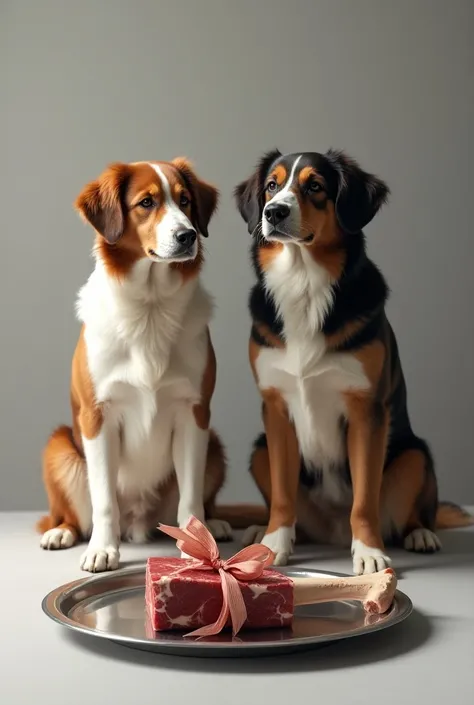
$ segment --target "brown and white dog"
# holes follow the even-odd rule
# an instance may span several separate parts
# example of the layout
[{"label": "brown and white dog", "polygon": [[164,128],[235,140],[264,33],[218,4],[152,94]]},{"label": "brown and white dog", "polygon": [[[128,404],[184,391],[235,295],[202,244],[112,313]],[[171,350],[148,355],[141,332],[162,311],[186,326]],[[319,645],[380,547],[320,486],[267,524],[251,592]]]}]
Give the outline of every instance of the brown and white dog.
[{"label": "brown and white dog", "polygon": [[[87,185],[77,199],[75,207],[96,232],[94,271],[79,293],[76,309],[83,328],[73,357],[71,387],[72,427],[62,426],[51,435],[44,452],[44,479],[51,513],[39,522],[43,549],[69,548],[80,539],[91,539],[79,565],[86,571],[95,572],[118,568],[120,538],[143,541],[159,522],[185,524],[192,514],[204,521],[224,480],[226,463],[223,447],[217,435],[209,429],[210,407],[216,379],[216,361],[208,329],[213,303],[199,281],[203,257],[202,237],[208,237],[208,225],[217,205],[218,190],[198,178],[186,158],[167,162],[114,163],[98,179]],[[207,524],[216,538],[229,539],[231,529],[225,521],[211,520]]]},{"label": "brown and white dog", "polygon": [[370,223],[390,193],[384,181],[366,172],[345,154],[331,150],[325,154],[305,153],[283,155],[277,150],[264,155],[251,177],[236,188],[237,206],[253,237],[252,252],[256,281],[250,297],[250,310],[253,322],[249,347],[251,366],[263,399],[264,434],[256,441],[250,470],[269,507],[268,527],[250,529],[246,543],[259,539],[275,552],[277,565],[286,563],[293,549],[296,527],[308,538],[321,542],[352,543],[353,568],[356,573],[371,573],[390,565],[384,542],[399,543],[409,550],[424,552],[436,551],[441,547],[434,528],[473,524],[473,520],[454,505],[439,505],[433,461],[427,444],[413,433],[408,414],[405,383],[394,334],[384,312],[388,290],[383,276],[366,254],[363,228]]}]

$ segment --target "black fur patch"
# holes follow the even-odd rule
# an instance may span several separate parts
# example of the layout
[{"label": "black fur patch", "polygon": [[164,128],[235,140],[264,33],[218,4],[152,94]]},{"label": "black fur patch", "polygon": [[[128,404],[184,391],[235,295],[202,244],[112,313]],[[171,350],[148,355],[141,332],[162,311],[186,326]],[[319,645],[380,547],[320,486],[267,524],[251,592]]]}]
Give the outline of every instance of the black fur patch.
[{"label": "black fur patch", "polygon": [[[373,218],[389,196],[389,187],[377,177],[361,169],[357,163],[342,152],[330,150],[325,154],[312,153],[281,155],[277,150],[264,155],[253,175],[235,189],[237,205],[250,233],[254,234],[251,249],[252,264],[257,279],[249,298],[249,310],[254,323],[262,323],[275,335],[284,341],[284,326],[272,296],[266,287],[258,256],[260,249],[273,246],[263,240],[258,228],[264,207],[264,185],[272,167],[282,164],[289,176],[297,158],[299,159],[294,180],[303,167],[312,166],[324,179],[327,198],[333,202],[345,253],[345,266],[339,279],[333,286],[332,304],[323,323],[321,332],[328,336],[335,335],[353,322],[362,323],[352,335],[336,348],[336,352],[354,352],[376,340],[381,340],[387,350],[385,373],[387,377],[388,394],[383,403],[389,408],[390,432],[385,461],[385,468],[403,452],[414,449],[420,450],[425,455],[427,483],[434,474],[434,464],[428,444],[414,434],[408,414],[406,388],[395,337],[385,314],[385,306],[390,291],[380,270],[367,256],[363,229]],[[433,529],[436,514],[437,492],[432,490],[426,499],[420,496],[418,511],[423,526]],[[300,482],[306,488],[315,488],[322,480],[321,468],[308,467],[301,461]],[[351,482],[347,458],[338,470],[343,481],[350,486]],[[259,335],[254,324],[251,337],[259,344],[268,347],[272,344]],[[256,447],[266,447],[265,433],[256,441]],[[382,410],[382,402],[380,398],[377,409]]]},{"label": "black fur patch", "polygon": [[282,156],[279,150],[275,149],[265,154],[260,160],[253,175],[247,180],[241,183],[234,189],[234,193],[239,211],[242,217],[247,224],[249,233],[253,234],[260,221],[263,209],[264,201],[264,181],[268,171],[275,161]]}]

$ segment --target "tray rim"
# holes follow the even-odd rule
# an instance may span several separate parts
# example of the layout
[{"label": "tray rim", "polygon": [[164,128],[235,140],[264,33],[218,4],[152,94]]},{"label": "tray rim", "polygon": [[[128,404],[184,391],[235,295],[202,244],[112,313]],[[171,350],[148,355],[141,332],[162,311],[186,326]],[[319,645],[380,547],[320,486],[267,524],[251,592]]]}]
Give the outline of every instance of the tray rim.
[{"label": "tray rim", "polygon": [[[76,622],[60,609],[60,605],[71,593],[89,585],[132,575],[145,574],[146,561],[140,564],[77,579],[59,586],[48,592],[41,601],[42,612],[55,623],[67,628],[73,632],[103,639],[128,647],[149,652],[177,655],[189,656],[191,651],[196,650],[196,656],[208,651],[210,655],[237,655],[241,652],[246,652],[277,651],[288,652],[364,635],[384,630],[402,622],[412,614],[414,608],[411,599],[403,592],[397,588],[394,598],[398,605],[398,613],[388,621],[360,627],[347,634],[342,634],[301,637],[273,642],[264,641],[246,642],[241,645],[234,642],[212,642],[185,640],[181,642],[153,642],[153,640],[99,631]],[[278,572],[294,574],[300,573],[334,577],[354,577],[350,574],[300,566],[278,566]],[[103,595],[134,589],[136,588],[125,588],[104,591]],[[150,648],[146,648],[146,644],[150,644]]]}]

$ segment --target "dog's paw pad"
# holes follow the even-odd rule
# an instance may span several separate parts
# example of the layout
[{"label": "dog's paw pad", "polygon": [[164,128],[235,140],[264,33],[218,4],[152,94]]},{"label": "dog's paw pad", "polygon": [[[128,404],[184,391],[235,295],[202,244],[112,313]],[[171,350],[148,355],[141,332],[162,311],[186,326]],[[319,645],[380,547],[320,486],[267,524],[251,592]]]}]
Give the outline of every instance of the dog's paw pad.
[{"label": "dog's paw pad", "polygon": [[57,527],[49,530],[44,533],[41,538],[40,545],[44,550],[56,550],[70,548],[76,543],[76,536],[70,529]]},{"label": "dog's paw pad", "polygon": [[414,530],[409,534],[407,535],[404,541],[404,547],[407,551],[425,553],[433,553],[439,551],[441,548],[441,542],[435,533],[425,528],[419,528]]},{"label": "dog's paw pad", "polygon": [[81,557],[80,566],[82,570],[93,573],[117,570],[119,563],[119,551],[114,545],[101,548],[88,548]]},{"label": "dog's paw pad", "polygon": [[242,539],[242,543],[244,547],[257,543],[261,543],[263,538],[265,535],[266,527],[264,526],[252,525],[247,528],[244,533]]},{"label": "dog's paw pad", "polygon": [[208,529],[214,538],[219,541],[228,541],[232,539],[232,529],[229,523],[225,521],[217,519],[210,519],[205,523]]},{"label": "dog's paw pad", "polygon": [[282,566],[287,564],[290,556],[292,555],[295,541],[295,526],[290,527],[281,527],[270,533],[266,533],[261,542],[262,544],[266,546],[273,552],[274,556],[273,565],[278,565]]},{"label": "dog's paw pad", "polygon": [[380,549],[367,546],[360,540],[355,539],[352,543],[353,571],[355,575],[369,574],[385,570],[391,566],[391,559]]}]

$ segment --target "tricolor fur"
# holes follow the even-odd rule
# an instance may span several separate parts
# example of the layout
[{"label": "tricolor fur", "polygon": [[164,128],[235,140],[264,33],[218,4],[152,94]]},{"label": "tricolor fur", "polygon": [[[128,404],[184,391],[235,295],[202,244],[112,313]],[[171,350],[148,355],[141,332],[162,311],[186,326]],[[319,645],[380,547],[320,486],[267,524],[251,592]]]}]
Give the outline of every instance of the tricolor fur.
[{"label": "tricolor fur", "polygon": [[[283,155],[276,150],[264,156],[251,177],[236,188],[237,205],[252,237],[252,259],[257,281],[250,295],[250,310],[253,322],[249,350],[252,369],[263,399],[264,434],[258,439],[252,456],[251,472],[269,506],[269,520],[263,538],[257,528],[248,534],[249,541],[258,537],[277,554],[277,563],[285,563],[292,551],[297,527],[307,538],[338,543],[352,542],[354,570],[359,573],[383,569],[390,564],[384,542],[403,543],[408,550],[435,551],[441,546],[434,532],[439,508],[437,486],[432,457],[426,442],[414,433],[408,416],[406,390],[395,337],[385,313],[388,290],[383,276],[367,255],[363,231],[389,197],[389,189],[382,180],[366,172],[343,152],[330,151],[325,154],[311,153]],[[456,509],[457,525],[473,522]]]},{"label": "tricolor fur", "polygon": [[[72,426],[62,426],[52,434],[44,451],[44,477],[51,513],[40,522],[43,548],[71,547],[78,539],[89,538],[89,545],[81,560],[82,569],[93,572],[118,568],[120,537],[143,541],[159,522],[185,524],[192,514],[203,520],[225,478],[225,458],[221,441],[209,428],[211,403],[216,377],[216,362],[209,331],[213,305],[199,278],[203,255],[202,237],[208,237],[208,225],[217,204],[218,192],[214,187],[198,178],[185,158],[168,163],[157,162],[110,165],[98,179],[86,186],[75,203],[79,212],[95,231],[95,269],[79,293],[76,310],[82,327],[72,364],[71,390]],[[227,538],[229,529],[223,521],[209,524],[217,537]]]}]

